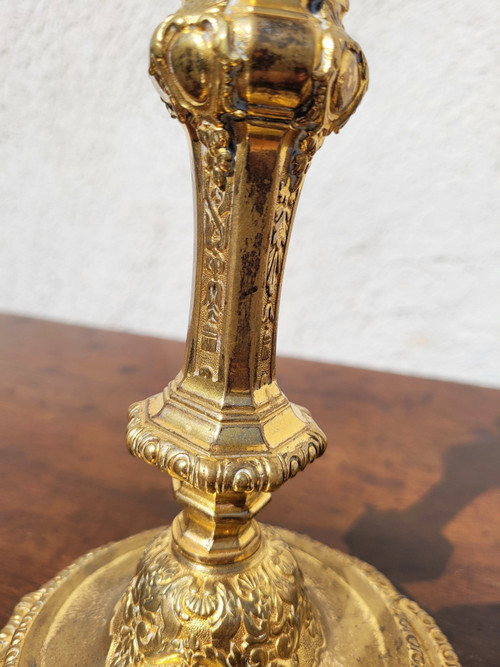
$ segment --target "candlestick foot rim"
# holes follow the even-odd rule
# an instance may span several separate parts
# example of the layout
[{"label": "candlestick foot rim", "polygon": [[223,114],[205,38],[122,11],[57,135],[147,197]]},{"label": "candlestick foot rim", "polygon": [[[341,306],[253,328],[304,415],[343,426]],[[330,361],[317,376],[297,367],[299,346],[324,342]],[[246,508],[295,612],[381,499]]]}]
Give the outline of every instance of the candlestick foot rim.
[{"label": "candlestick foot rim", "polygon": [[[431,617],[414,602],[399,594],[385,577],[368,564],[303,536],[281,529],[275,529],[280,538],[288,543],[303,572],[308,593],[321,615],[327,642],[318,662],[320,667],[347,667],[362,665],[369,667],[413,667],[425,665],[431,667],[459,667],[459,660],[450,645]],[[129,584],[144,549],[160,531],[155,529],[103,547],[80,558],[38,591],[23,598],[17,606],[9,622],[0,635],[0,667],[69,667],[104,667],[111,640],[109,629],[115,606]],[[220,665],[215,658],[198,664]],[[276,661],[276,665],[290,667],[293,663]]]}]

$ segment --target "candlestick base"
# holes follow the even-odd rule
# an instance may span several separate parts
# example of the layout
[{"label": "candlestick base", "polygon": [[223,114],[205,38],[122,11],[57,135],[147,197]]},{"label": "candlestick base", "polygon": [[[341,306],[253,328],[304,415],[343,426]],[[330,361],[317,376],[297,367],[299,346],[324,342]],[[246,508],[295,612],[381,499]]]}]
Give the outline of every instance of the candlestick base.
[{"label": "candlestick base", "polygon": [[[368,564],[303,536],[281,529],[275,529],[277,535],[289,545],[303,572],[308,594],[319,611],[327,642],[317,661],[320,667],[347,667],[361,665],[368,667],[399,667],[410,666],[452,667],[459,666],[459,661],[448,642],[431,617],[414,602],[399,594],[385,577]],[[23,598],[17,606],[11,619],[0,635],[0,667],[104,667],[111,642],[110,625],[116,604],[128,586],[144,549],[159,532],[155,529],[103,547],[82,557],[60,573],[40,590]],[[204,655],[202,646],[192,648],[194,665],[222,666],[216,655],[211,658]],[[140,665],[181,664],[181,662],[145,662]],[[292,661],[276,661],[280,665],[292,665]],[[197,651],[203,659],[196,662]]]}]

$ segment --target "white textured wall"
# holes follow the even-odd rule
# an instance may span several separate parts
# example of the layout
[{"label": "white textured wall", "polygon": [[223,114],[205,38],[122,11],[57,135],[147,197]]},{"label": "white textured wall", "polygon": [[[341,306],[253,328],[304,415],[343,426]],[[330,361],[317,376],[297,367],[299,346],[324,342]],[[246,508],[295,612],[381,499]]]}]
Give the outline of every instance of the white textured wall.
[{"label": "white textured wall", "polygon": [[[281,353],[500,386],[500,229],[498,177],[499,121],[498,97],[500,4],[498,0],[378,0],[354,0],[345,25],[365,50],[371,69],[371,88],[357,113],[338,137],[328,139],[309,170],[293,234],[283,294],[279,345]],[[178,4],[171,0],[13,0],[0,3],[2,92],[0,102],[2,176],[1,181],[0,310],[181,338],[185,335],[189,306],[192,252],[192,207],[187,145],[181,126],[169,118],[147,77],[147,46],[152,29]]]}]

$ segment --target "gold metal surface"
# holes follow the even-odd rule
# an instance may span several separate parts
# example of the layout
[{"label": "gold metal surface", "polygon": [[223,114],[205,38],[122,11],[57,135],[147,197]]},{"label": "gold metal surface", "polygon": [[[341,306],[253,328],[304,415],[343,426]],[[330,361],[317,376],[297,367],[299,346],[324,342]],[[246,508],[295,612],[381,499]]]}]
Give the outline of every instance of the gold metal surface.
[{"label": "gold metal surface", "polygon": [[[281,529],[264,529],[288,544],[304,575],[304,580],[311,593],[311,599],[324,621],[326,645],[317,667],[419,667],[426,664],[435,667],[456,667],[460,664],[446,639],[430,617],[414,603],[399,594],[385,577],[365,563],[310,539]],[[115,603],[133,575],[140,557],[148,543],[161,539],[165,529],[140,534],[86,555],[61,573],[38,592],[24,599],[18,606],[3,640],[11,643],[2,667],[103,667],[110,642],[108,623]],[[247,667],[250,663],[235,658],[228,662],[215,651],[193,639],[185,647],[186,661],[182,662],[173,651],[160,657],[149,656],[144,665],[177,665],[192,664],[198,667]],[[294,664],[286,661],[274,661],[271,666]]]},{"label": "gold metal surface", "polygon": [[150,72],[169,111],[185,124],[192,149],[197,215],[197,255],[190,325],[183,369],[162,393],[132,407],[128,435],[130,452],[173,476],[175,496],[184,507],[167,538],[147,553],[116,610],[107,665],[140,664],[150,656],[174,653],[191,665],[186,642],[198,641],[222,663],[316,665],[325,643],[323,625],[303,585],[301,570],[284,542],[263,535],[253,516],[269,501],[270,493],[323,453],[327,440],[306,409],[291,404],[278,387],[275,371],[276,330],[281,283],[290,232],[305,173],[324,137],[344,124],[361,99],[367,85],[367,67],[360,49],[346,34],[340,22],[344,7],[334,2],[314,7],[301,0],[236,0],[227,4],[192,0],[159,26],[152,39]]},{"label": "gold metal surface", "polygon": [[324,452],[326,438],[307,410],[289,402],[278,386],[275,369],[276,331],[282,277],[291,228],[304,177],[313,156],[326,135],[341,128],[358,105],[367,87],[367,66],[359,46],[345,33],[342,23],[347,1],[285,0],[235,0],[213,3],[208,0],[189,0],[159,27],[152,38],[150,72],[169,111],[185,125],[192,149],[197,221],[197,245],[191,315],[183,369],[162,393],[131,406],[127,442],[131,453],[172,476],[175,495],[183,509],[171,526],[148,543],[152,535],[140,535],[85,556],[39,592],[23,600],[0,639],[4,647],[2,667],[84,665],[114,667],[164,665],[183,667],[311,667],[318,665],[458,665],[458,660],[434,624],[417,606],[397,594],[383,577],[359,561],[287,532],[259,525],[254,518],[276,489]]}]

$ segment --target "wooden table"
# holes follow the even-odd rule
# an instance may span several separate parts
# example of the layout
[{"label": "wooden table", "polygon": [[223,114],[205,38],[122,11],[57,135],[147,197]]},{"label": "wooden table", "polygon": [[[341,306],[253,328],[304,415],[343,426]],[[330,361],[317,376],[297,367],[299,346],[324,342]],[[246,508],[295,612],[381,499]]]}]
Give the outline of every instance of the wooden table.
[{"label": "wooden table", "polygon": [[[277,368],[281,386],[290,399],[307,406],[327,434],[330,444],[324,457],[278,491],[260,518],[312,536],[327,544],[359,556],[379,568],[400,589],[432,613],[456,649],[465,667],[500,666],[500,391],[476,387],[283,358]],[[173,500],[168,477],[126,454],[124,437],[128,404],[160,390],[180,369],[183,345],[169,341],[4,315],[0,317],[0,628],[6,622],[17,599],[38,587],[78,556],[103,543],[170,522],[178,509]]]}]

